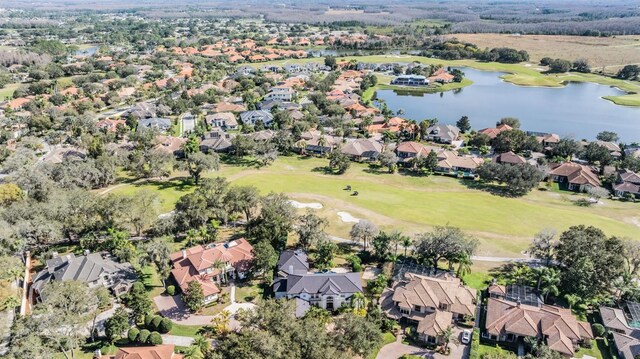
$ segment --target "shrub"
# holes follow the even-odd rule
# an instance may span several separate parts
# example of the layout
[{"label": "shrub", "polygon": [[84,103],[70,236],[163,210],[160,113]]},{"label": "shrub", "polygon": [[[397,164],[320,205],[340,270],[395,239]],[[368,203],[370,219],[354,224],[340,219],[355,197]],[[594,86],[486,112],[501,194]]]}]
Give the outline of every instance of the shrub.
[{"label": "shrub", "polygon": [[134,327],[132,328],[130,328],[127,335],[129,342],[136,342],[140,333],[140,331],[138,328]]},{"label": "shrub", "polygon": [[479,331],[476,327],[473,331],[473,335],[469,354],[469,359],[479,359],[480,357],[479,347],[480,343],[480,333]]},{"label": "shrub", "polygon": [[174,285],[169,285],[166,290],[167,294],[171,296],[175,295],[176,290]]},{"label": "shrub", "polygon": [[161,333],[165,334],[172,330],[172,323],[170,319],[168,318],[162,318],[162,319],[159,325],[158,330]]},{"label": "shrub", "polygon": [[594,333],[597,337],[602,337],[605,333],[605,328],[602,324],[596,323],[592,325],[592,326]]},{"label": "shrub", "polygon": [[158,330],[158,329],[163,318],[161,316],[157,315],[152,319],[150,327],[148,327],[148,329],[153,330]]},{"label": "shrub", "polygon": [[162,337],[161,337],[160,333],[156,332],[152,332],[149,337],[148,340],[148,344],[157,345],[159,345],[163,343]]},{"label": "shrub", "polygon": [[151,334],[149,330],[145,329],[144,329],[140,331],[137,341],[140,343],[144,344],[147,343],[148,340],[150,335]]},{"label": "shrub", "polygon": [[148,328],[151,324],[151,323],[155,316],[154,314],[148,313],[150,314],[146,314],[144,318],[144,324],[145,328]]}]

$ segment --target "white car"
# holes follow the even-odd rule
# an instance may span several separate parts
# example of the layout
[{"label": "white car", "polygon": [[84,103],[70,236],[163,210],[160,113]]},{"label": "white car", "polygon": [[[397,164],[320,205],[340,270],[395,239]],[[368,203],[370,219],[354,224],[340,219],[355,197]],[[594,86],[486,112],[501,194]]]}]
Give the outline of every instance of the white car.
[{"label": "white car", "polygon": [[464,330],[462,333],[461,338],[461,342],[464,344],[469,344],[471,341],[472,336],[472,332],[469,330]]}]

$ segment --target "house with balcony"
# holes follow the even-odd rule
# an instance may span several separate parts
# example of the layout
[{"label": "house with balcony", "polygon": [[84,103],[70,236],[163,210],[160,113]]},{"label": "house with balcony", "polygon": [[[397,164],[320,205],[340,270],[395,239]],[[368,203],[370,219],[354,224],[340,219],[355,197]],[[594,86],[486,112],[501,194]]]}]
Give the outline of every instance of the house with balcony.
[{"label": "house with balcony", "polygon": [[121,295],[127,293],[137,278],[136,273],[130,263],[123,262],[119,262],[107,252],[92,253],[85,251],[84,255],[77,256],[72,253],[63,255],[54,254],[52,258],[46,261],[44,269],[36,274],[33,280],[29,295],[32,301],[42,301],[46,300],[47,290],[47,284],[54,281],[79,281],[85,283],[90,287],[94,287],[103,286],[111,290],[116,297]]},{"label": "house with balcony", "polygon": [[[362,292],[360,273],[354,272],[345,273],[325,272],[310,272],[306,254],[301,251],[283,251],[278,262],[277,277],[274,281],[273,290],[276,299],[282,298],[295,299],[297,307],[303,307],[316,306],[333,312],[344,305],[350,305],[353,294]],[[304,315],[304,311],[297,311],[300,315]]]},{"label": "house with balcony", "polygon": [[383,311],[389,317],[411,325],[415,325],[418,338],[424,342],[433,345],[442,344],[441,333],[454,323],[475,316],[477,291],[463,285],[460,279],[449,274],[433,277],[410,273],[406,273],[403,279],[398,281],[389,289],[385,290],[381,297]]},{"label": "house with balcony", "polygon": [[246,239],[242,238],[230,242],[213,244],[205,246],[199,245],[171,254],[172,269],[171,274],[176,283],[183,291],[187,289],[189,282],[194,281],[200,282],[205,296],[205,303],[209,303],[217,299],[220,292],[219,285],[233,279],[244,279],[251,268],[254,259],[253,248]]}]

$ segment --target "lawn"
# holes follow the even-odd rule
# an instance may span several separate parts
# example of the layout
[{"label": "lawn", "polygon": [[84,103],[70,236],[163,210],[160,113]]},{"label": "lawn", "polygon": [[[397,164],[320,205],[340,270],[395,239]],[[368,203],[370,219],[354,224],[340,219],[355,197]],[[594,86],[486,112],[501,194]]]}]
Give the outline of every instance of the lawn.
[{"label": "lawn", "polygon": [[13,84],[8,84],[4,87],[0,89],[0,101],[5,99],[9,99],[13,97],[13,94],[17,88],[18,89],[22,84],[20,83],[11,83]]},{"label": "lawn", "polygon": [[173,324],[172,329],[169,334],[177,336],[179,336],[194,337],[198,335],[198,331],[203,327],[199,326],[194,326],[182,325],[174,323]]},{"label": "lawn", "polygon": [[592,340],[592,348],[588,349],[584,348],[580,348],[578,352],[573,356],[576,358],[581,358],[586,355],[600,359],[612,359],[607,339],[601,338],[596,340]]},{"label": "lawn", "polygon": [[392,343],[396,341],[396,335],[390,332],[384,332],[383,335],[383,340],[379,347],[374,350],[367,358],[370,359],[374,359],[376,358],[378,353],[382,347],[388,344]]},{"label": "lawn", "polygon": [[[609,100],[619,105],[640,106],[640,82],[634,81],[625,81],[595,74],[568,73],[564,74],[544,74],[537,64],[533,63],[508,64],[493,62],[482,62],[474,60],[444,60],[417,56],[399,55],[374,55],[370,56],[350,56],[338,57],[338,61],[348,61],[353,59],[364,63],[411,62],[418,62],[424,64],[439,64],[445,66],[468,67],[480,70],[502,72],[506,73],[501,78],[508,82],[518,85],[527,86],[562,87],[566,81],[583,82],[591,82],[609,86],[614,86],[628,92],[628,95],[605,97]],[[286,64],[316,62],[323,60],[318,58],[307,58],[303,59],[290,59],[248,64],[257,68],[269,64],[282,66]]]},{"label": "lawn", "polygon": [[153,299],[155,297],[162,294],[165,291],[160,277],[156,270],[154,266],[145,266],[142,270],[142,281],[146,289],[149,293],[149,298]]},{"label": "lawn", "polygon": [[240,303],[245,302],[256,302],[262,298],[264,293],[264,288],[260,285],[264,282],[255,280],[249,282],[241,283],[236,285],[236,290],[235,297],[236,301]]},{"label": "lawn", "polygon": [[[353,164],[346,174],[340,176],[323,173],[322,168],[327,165],[327,159],[288,157],[280,157],[272,166],[262,169],[225,165],[220,170],[207,176],[222,176],[239,185],[254,185],[265,194],[271,191],[287,193],[290,197],[302,202],[320,202],[324,207],[318,213],[329,220],[328,233],[346,238],[352,224],[339,219],[337,212],[344,211],[358,218],[366,218],[372,220],[384,229],[400,229],[410,234],[427,231],[436,225],[450,225],[457,226],[480,239],[479,255],[506,256],[520,256],[520,252],[527,248],[533,235],[545,227],[551,227],[561,231],[578,224],[592,225],[600,228],[608,234],[633,238],[638,232],[637,222],[640,218],[640,209],[637,204],[605,200],[603,205],[588,207],[574,206],[572,199],[580,195],[536,190],[521,198],[500,197],[478,189],[463,180],[440,176],[423,177],[411,175],[382,173],[363,164]],[[180,180],[122,185],[113,189],[110,193],[131,193],[145,188],[159,192],[166,210],[171,210],[179,197],[193,190],[193,186],[184,186]],[[342,189],[348,184],[354,189],[360,192],[356,198]]]}]

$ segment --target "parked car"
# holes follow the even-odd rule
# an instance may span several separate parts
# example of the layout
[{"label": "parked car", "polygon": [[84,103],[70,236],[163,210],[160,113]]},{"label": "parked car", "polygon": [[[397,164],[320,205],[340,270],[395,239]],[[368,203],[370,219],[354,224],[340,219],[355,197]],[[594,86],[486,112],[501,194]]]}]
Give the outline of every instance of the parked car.
[{"label": "parked car", "polygon": [[462,333],[461,338],[461,342],[464,344],[469,344],[471,341],[472,336],[472,332],[469,330],[464,330]]}]

